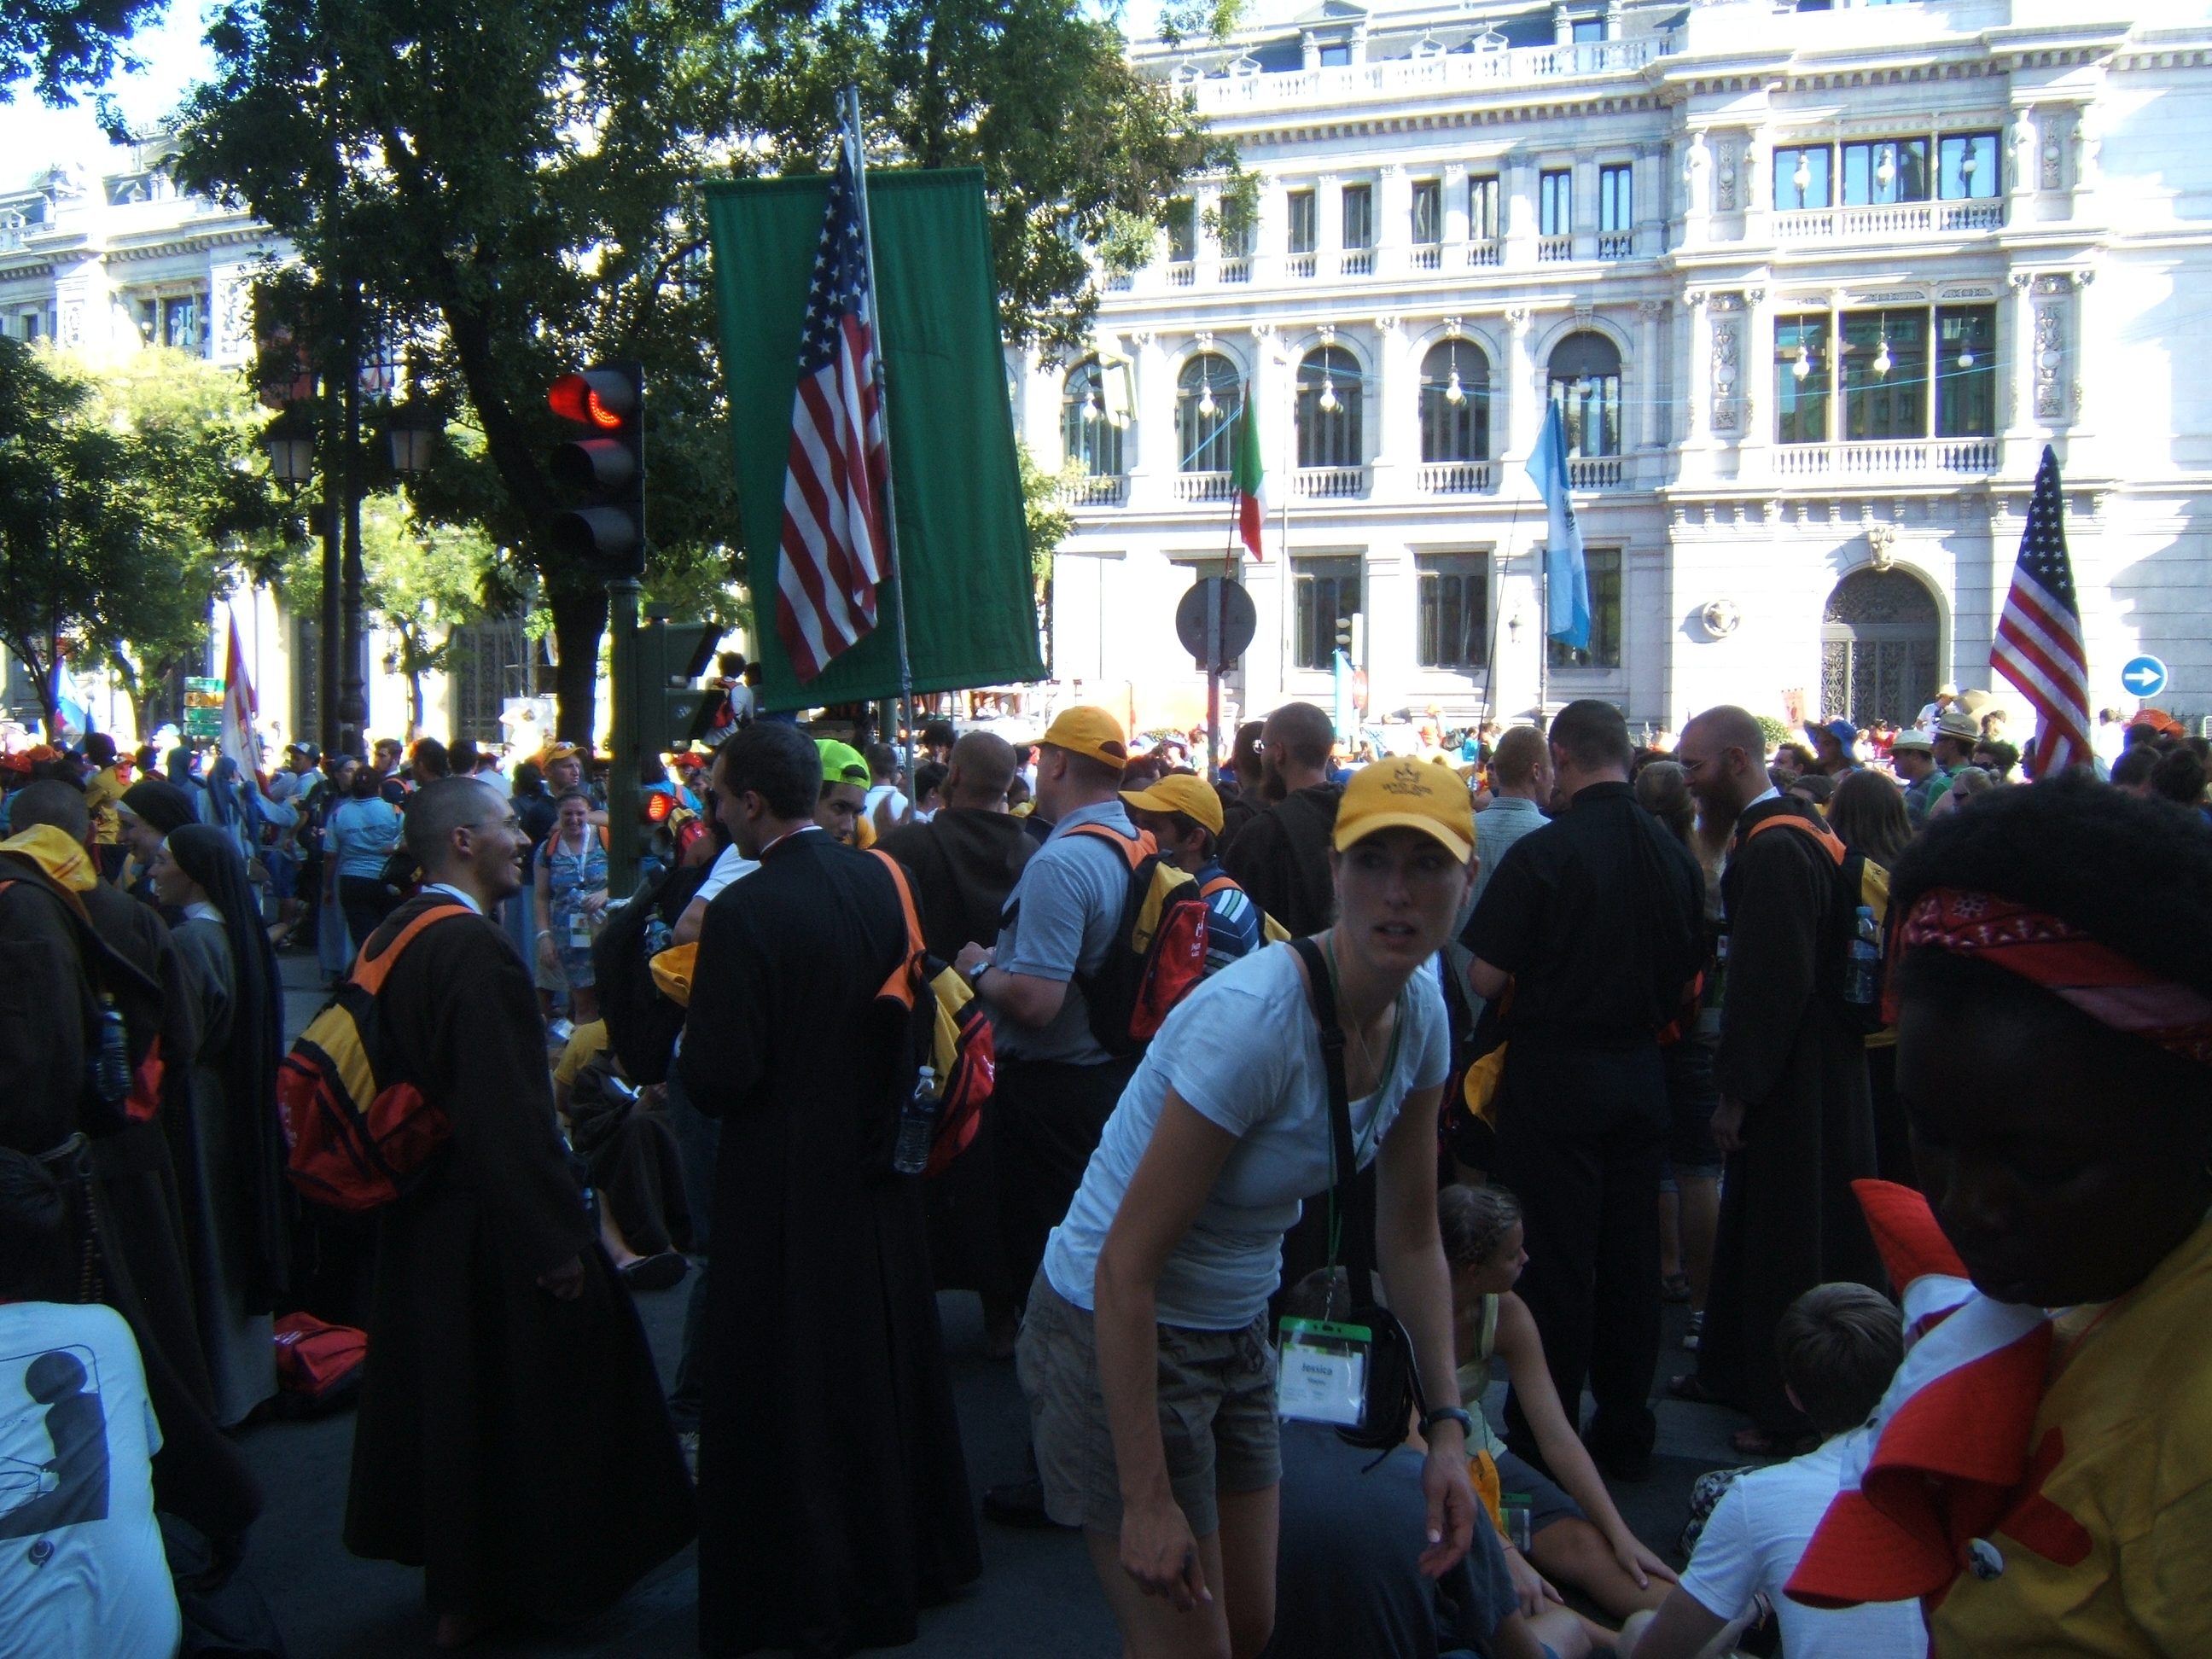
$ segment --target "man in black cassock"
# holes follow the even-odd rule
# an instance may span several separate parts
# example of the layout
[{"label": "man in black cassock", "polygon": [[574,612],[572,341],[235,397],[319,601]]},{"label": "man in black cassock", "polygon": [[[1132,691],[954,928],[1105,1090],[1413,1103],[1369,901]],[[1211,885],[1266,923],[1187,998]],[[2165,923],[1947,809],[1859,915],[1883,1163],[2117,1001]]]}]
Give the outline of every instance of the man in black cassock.
[{"label": "man in black cassock", "polygon": [[356,1426],[344,1541],[355,1554],[422,1565],[441,1646],[457,1647],[512,1615],[565,1622],[599,1613],[693,1535],[692,1496],[641,1322],[586,1215],[579,1176],[558,1134],[532,975],[501,927],[484,917],[500,900],[519,892],[529,842],[509,802],[482,782],[453,777],[428,784],[408,800],[404,834],[427,884],[371,935],[368,948],[378,954],[423,912],[443,904],[475,912],[432,922],[392,964],[376,1005],[390,1063],[447,1115],[453,1135],[414,1190],[381,1211],[366,1370]]},{"label": "man in black cassock", "polygon": [[1775,1331],[1796,1297],[1819,1284],[1847,1280],[1882,1287],[1883,1270],[1849,1182],[1877,1173],[1863,1039],[1814,981],[1823,956],[1842,949],[1827,921],[1837,864],[1815,837],[1789,825],[1752,835],[1758,824],[1783,814],[1814,818],[1810,807],[1771,788],[1763,767],[1764,734],[1753,715],[1727,706],[1700,714],[1684,731],[1678,753],[1707,822],[1735,824],[1721,884],[1728,945],[1714,1080],[1722,1099],[1714,1120],[1715,1140],[1728,1156],[1712,1277],[1696,1376],[1677,1384],[1676,1394],[1723,1401],[1752,1416],[1755,1427],[1735,1437],[1739,1451],[1783,1455],[1813,1426],[1788,1401],[1776,1358]]},{"label": "man in black cassock", "polygon": [[706,912],[678,1067],[690,1099],[723,1123],[714,1200],[699,1468],[701,1648],[716,1659],[769,1647],[825,1656],[914,1640],[918,1611],[980,1575],[980,1553],[929,1267],[918,1181],[872,1164],[885,1154],[893,1081],[904,1060],[875,1000],[907,951],[903,913],[885,861],[842,845],[812,823],[822,767],[815,744],[792,726],[763,722],[728,740],[715,764],[717,808],[741,852],[762,867],[719,894]]}]

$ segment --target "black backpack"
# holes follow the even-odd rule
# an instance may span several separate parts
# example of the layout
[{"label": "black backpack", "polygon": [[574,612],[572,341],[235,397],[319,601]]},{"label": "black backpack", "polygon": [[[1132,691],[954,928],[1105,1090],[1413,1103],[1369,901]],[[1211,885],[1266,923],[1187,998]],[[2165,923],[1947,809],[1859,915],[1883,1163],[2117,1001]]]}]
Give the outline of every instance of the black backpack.
[{"label": "black backpack", "polygon": [[689,1011],[659,990],[651,970],[651,958],[669,945],[662,929],[673,927],[709,874],[711,866],[678,866],[660,872],[610,916],[591,947],[594,974],[609,1039],[629,1079],[642,1087],[665,1082]]},{"label": "black backpack", "polygon": [[1740,839],[1739,848],[1759,834],[1778,825],[1790,826],[1814,843],[1817,855],[1832,869],[1827,915],[1822,918],[1814,972],[1814,994],[1838,1014],[1847,1029],[1864,1037],[1883,1030],[1881,963],[1877,963],[1875,994],[1870,1002],[1854,1002],[1845,994],[1851,949],[1858,936],[1857,915],[1862,907],[1871,910],[1878,939],[1887,921],[1888,874],[1883,866],[1846,847],[1832,831],[1806,817],[1779,812],[1753,825]]}]

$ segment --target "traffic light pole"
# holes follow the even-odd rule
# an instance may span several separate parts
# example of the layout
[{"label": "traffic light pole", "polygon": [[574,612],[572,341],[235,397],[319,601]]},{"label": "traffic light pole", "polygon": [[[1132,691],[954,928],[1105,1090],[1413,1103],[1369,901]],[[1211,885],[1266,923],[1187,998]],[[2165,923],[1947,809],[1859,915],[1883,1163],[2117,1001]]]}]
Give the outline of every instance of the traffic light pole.
[{"label": "traffic light pole", "polygon": [[614,900],[627,899],[636,889],[640,861],[638,801],[640,787],[640,715],[642,711],[644,689],[637,684],[637,641],[640,584],[634,579],[608,580],[612,720],[611,766],[606,793],[609,825],[609,893]]}]

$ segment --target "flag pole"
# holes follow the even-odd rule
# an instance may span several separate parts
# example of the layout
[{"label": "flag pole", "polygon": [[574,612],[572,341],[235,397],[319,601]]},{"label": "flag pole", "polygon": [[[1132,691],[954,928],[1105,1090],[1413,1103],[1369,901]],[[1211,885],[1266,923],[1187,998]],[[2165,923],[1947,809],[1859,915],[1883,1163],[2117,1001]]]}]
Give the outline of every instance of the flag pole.
[{"label": "flag pole", "polygon": [[915,744],[912,671],[908,647],[904,586],[900,560],[886,376],[887,352],[882,326],[882,298],[877,276],[865,161],[860,99],[857,84],[847,87],[843,97],[844,139],[853,177],[856,207],[868,276],[871,328],[874,334],[873,371],[879,414],[884,424],[884,526],[893,590],[894,627],[897,649],[901,721],[904,734],[903,754],[908,791],[913,790]]}]

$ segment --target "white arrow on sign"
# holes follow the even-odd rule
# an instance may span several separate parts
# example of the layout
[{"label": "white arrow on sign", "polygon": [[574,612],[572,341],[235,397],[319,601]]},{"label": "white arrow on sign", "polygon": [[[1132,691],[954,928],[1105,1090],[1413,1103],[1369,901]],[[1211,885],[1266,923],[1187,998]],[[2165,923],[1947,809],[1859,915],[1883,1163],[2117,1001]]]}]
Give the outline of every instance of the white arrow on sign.
[{"label": "white arrow on sign", "polygon": [[2132,693],[2139,697],[2154,695],[2165,685],[2167,677],[2165,665],[2155,658],[2142,657],[2131,660],[2124,667],[2121,677],[2124,686]]}]

